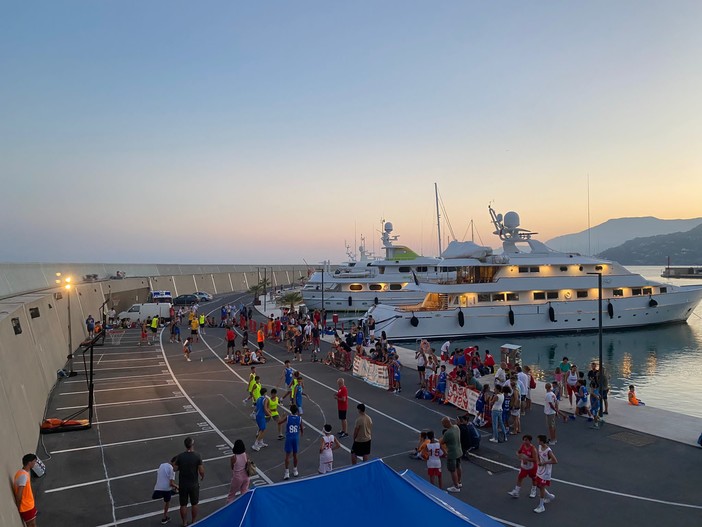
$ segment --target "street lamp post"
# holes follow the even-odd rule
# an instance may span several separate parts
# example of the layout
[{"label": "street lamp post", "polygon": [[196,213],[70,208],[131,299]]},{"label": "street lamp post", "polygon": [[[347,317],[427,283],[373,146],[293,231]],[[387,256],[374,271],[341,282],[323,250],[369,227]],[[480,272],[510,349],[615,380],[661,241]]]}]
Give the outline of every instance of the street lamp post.
[{"label": "street lamp post", "polygon": [[267,304],[266,302],[267,298],[267,267],[264,267],[263,291],[264,293],[263,310],[265,314],[267,307],[266,308]]},{"label": "street lamp post", "polygon": [[[597,380],[600,391],[600,395],[602,395],[603,377],[603,321],[602,298],[602,272],[589,272],[590,275],[597,275],[598,279],[598,339],[599,357],[598,378]],[[599,404],[599,416],[602,417],[603,405]]]},{"label": "street lamp post", "polygon": [[61,273],[57,271],[56,276],[57,276],[56,283],[62,286],[66,290],[67,298],[68,329],[68,353],[67,357],[69,366],[69,371],[68,376],[70,377],[78,375],[73,369],[73,357],[72,334],[71,311],[71,297],[70,293],[72,286],[72,277],[61,278]]}]

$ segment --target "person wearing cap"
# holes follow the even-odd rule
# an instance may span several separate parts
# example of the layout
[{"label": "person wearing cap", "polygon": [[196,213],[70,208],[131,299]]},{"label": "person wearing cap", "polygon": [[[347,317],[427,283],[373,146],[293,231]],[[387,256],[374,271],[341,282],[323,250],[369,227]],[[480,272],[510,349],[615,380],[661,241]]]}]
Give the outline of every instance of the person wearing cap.
[{"label": "person wearing cap", "polygon": [[22,468],[16,472],[13,482],[13,488],[16,504],[21,517],[27,527],[35,527],[37,512],[31,486],[31,477],[30,472],[34,467],[37,461],[37,455],[30,453],[22,457]]},{"label": "person wearing cap", "polygon": [[359,457],[364,461],[368,461],[370,455],[371,447],[372,426],[373,424],[371,419],[365,412],[366,408],[363,403],[358,403],[357,408],[359,415],[355,423],[353,435],[353,444],[351,449],[352,461],[352,465],[356,465]]}]

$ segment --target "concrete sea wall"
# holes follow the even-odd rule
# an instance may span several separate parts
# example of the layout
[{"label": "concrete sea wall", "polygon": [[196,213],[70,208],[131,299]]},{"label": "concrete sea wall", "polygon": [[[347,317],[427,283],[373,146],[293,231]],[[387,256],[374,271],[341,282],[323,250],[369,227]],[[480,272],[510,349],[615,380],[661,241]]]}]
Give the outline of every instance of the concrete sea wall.
[{"label": "concrete sea wall", "polygon": [[[202,290],[213,293],[245,291],[263,277],[265,266],[195,266],[175,265],[131,266],[120,264],[0,264],[0,415],[4,416],[0,436],[5,451],[0,461],[6,484],[0,487],[0,526],[21,527],[22,523],[16,508],[12,491],[12,478],[19,468],[23,454],[37,451],[40,427],[47,399],[57,379],[57,371],[65,366],[69,352],[68,305],[70,296],[70,324],[74,351],[87,336],[84,321],[90,315],[98,319],[100,307],[106,300],[118,310],[127,308],[133,303],[145,301],[150,289],[169,289],[176,295]],[[273,288],[299,283],[299,278],[308,275],[305,266],[266,266],[266,276]],[[79,280],[70,291],[56,289],[55,272]],[[116,275],[117,271],[126,272],[126,278],[80,282],[81,276],[97,274],[99,278]]]}]

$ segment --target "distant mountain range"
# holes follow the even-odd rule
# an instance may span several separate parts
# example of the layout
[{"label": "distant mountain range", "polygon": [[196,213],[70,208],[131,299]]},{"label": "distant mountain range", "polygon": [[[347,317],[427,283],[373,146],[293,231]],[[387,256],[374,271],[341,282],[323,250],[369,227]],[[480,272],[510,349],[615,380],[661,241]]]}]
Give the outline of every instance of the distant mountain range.
[{"label": "distant mountain range", "polygon": [[[638,238],[643,240],[660,235],[682,234],[702,224],[702,218],[665,220],[649,217],[611,219],[590,229],[588,242],[588,231],[565,235],[554,238],[545,243],[550,247],[561,252],[575,252],[583,254],[602,254],[606,251]],[[614,258],[617,261],[623,264],[636,265],[632,262]],[[701,263],[699,259],[694,262],[689,258],[685,258],[689,260],[683,264],[696,263]],[[656,265],[663,262],[655,261],[649,265]],[[690,251],[693,247],[686,247]]]},{"label": "distant mountain range", "polygon": [[671,265],[702,265],[702,224],[688,231],[648,237],[636,238],[616,247],[608,249],[597,255],[608,260],[613,260],[625,265],[666,265],[669,257]]}]

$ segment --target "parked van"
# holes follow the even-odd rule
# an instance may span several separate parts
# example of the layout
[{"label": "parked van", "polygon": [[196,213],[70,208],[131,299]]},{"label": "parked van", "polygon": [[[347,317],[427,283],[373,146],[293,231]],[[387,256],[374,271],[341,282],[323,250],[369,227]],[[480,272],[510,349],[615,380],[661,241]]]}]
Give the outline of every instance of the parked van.
[{"label": "parked van", "polygon": [[144,304],[133,304],[128,310],[120,312],[117,319],[121,321],[128,320],[130,323],[138,320],[142,322],[157,315],[162,321],[170,321],[170,315],[171,303],[146,303]]}]

